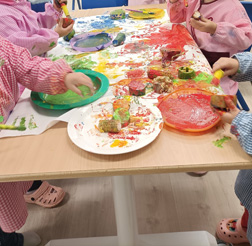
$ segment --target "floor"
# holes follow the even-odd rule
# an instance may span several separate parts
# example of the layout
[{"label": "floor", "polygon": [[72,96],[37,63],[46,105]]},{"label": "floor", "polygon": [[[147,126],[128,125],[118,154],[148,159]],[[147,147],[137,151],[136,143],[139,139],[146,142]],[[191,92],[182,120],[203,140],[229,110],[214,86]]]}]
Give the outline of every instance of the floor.
[{"label": "floor", "polygon": [[[234,193],[234,184],[238,171],[212,171],[201,177],[193,177],[185,173],[181,173],[146,175],[134,176],[134,180],[136,189],[136,202],[139,232],[143,234],[154,233],[206,230],[214,235],[216,226],[221,219],[230,217],[237,218],[242,215],[243,209]],[[67,195],[62,204],[58,207],[51,209],[47,209],[34,205],[28,205],[29,215],[27,222],[21,231],[35,230],[41,237],[42,241],[41,246],[53,239],[65,238],[84,237],[107,236],[116,235],[116,231],[111,181],[111,177],[101,177],[97,178],[86,178],[50,181],[50,183],[63,187],[66,191]],[[252,109],[252,87],[249,81],[240,84],[240,89],[248,104]]]}]

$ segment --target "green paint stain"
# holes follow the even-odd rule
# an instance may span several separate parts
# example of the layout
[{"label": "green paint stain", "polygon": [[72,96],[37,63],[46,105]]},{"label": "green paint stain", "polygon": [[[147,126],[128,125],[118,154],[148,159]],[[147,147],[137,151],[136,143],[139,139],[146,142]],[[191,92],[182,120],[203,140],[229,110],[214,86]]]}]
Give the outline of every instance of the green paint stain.
[{"label": "green paint stain", "polygon": [[31,115],[28,125],[28,127],[30,130],[34,129],[38,127],[36,124],[36,122],[34,122],[34,117],[35,116]]},{"label": "green paint stain", "polygon": [[109,59],[113,59],[118,57],[118,53],[114,52],[116,53],[109,52],[109,50],[102,50],[100,53],[101,57],[104,58]]},{"label": "green paint stain", "polygon": [[34,45],[32,48],[32,50],[34,50],[36,46]]},{"label": "green paint stain", "polygon": [[54,61],[58,60],[59,59],[63,59],[70,65],[73,70],[82,69],[89,69],[91,70],[96,66],[97,62],[93,61],[91,56],[87,57],[86,58],[86,54],[84,55],[80,54],[82,55],[70,55],[58,56],[50,56],[51,60]]},{"label": "green paint stain", "polygon": [[53,42],[48,46],[51,47],[55,46],[55,44],[57,43]]},{"label": "green paint stain", "polygon": [[22,117],[20,123],[19,127],[20,126],[21,127],[25,127],[26,118],[24,117]]},{"label": "green paint stain", "polygon": [[0,59],[0,67],[4,65],[5,61],[4,59]]},{"label": "green paint stain", "polygon": [[215,141],[213,141],[213,143],[216,147],[221,148],[223,148],[223,144],[229,140],[231,140],[231,137],[224,136],[222,139],[218,139]]},{"label": "green paint stain", "polygon": [[18,118],[19,117],[15,118],[12,124],[13,126],[17,124],[16,123],[18,119]]},{"label": "green paint stain", "polygon": [[4,121],[4,117],[2,116],[0,116],[0,122],[3,122]]},{"label": "green paint stain", "polygon": [[[203,81],[206,83],[211,84],[211,82],[213,78],[213,76],[204,72],[200,72],[196,77],[192,79],[192,80],[196,82]],[[183,81],[187,81],[188,80],[176,79],[173,81],[176,83]]]},{"label": "green paint stain", "polygon": [[81,90],[83,97],[82,97],[70,90],[62,94],[53,95],[45,94],[41,93],[40,95],[41,99],[45,101],[50,104],[61,105],[76,103],[86,99],[90,97],[91,96],[90,92],[90,88],[84,85],[77,87]]}]

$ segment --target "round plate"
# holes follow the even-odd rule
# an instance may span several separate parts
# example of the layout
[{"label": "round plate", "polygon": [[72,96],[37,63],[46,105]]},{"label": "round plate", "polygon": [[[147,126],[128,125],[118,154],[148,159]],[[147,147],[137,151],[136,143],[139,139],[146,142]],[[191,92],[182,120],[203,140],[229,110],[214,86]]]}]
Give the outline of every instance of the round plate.
[{"label": "round plate", "polygon": [[70,40],[70,44],[72,48],[78,51],[85,52],[97,51],[105,48],[111,45],[112,43],[113,36],[111,34],[103,32],[86,32],[88,33],[80,34],[75,36]]},{"label": "round plate", "polygon": [[[98,99],[105,94],[109,87],[109,82],[108,78],[104,75],[98,72],[91,70],[75,70],[75,72],[81,72],[90,77],[95,87],[96,87],[95,94],[80,101],[74,103],[60,104],[52,104],[45,101],[47,94],[35,92],[31,92],[31,100],[37,105],[43,108],[52,109],[58,110],[69,109],[86,105]],[[59,95],[61,95],[63,99],[66,93],[56,95],[59,100]],[[79,95],[76,94],[76,98],[79,98]],[[49,97],[52,99],[53,95]]]},{"label": "round plate", "polygon": [[199,132],[204,131],[209,129],[218,123],[220,119],[219,115],[213,112],[210,105],[210,98],[213,93],[197,89],[185,89],[183,90],[178,90],[166,96],[158,105],[158,107],[162,113],[163,118],[166,124],[171,127],[175,128],[179,130],[193,132]]},{"label": "round plate", "polygon": [[152,12],[155,14],[146,14],[138,12],[130,11],[129,13],[129,17],[136,19],[146,19],[161,18],[165,15],[165,11],[163,9],[153,8],[147,8],[143,9],[138,9],[141,10],[139,11],[144,10],[148,12]]},{"label": "round plate", "polygon": [[131,117],[135,116],[135,123],[131,123],[126,127],[122,128],[119,133],[101,133],[98,129],[99,120],[111,119],[113,114],[113,102],[121,97],[115,97],[111,96],[109,97],[102,98],[92,104],[88,107],[81,108],[74,113],[68,124],[68,134],[73,143],[82,149],[93,153],[107,155],[113,155],[131,152],[141,148],[149,144],[157,137],[161,130],[163,125],[163,121],[161,113],[157,107],[145,100],[134,97],[126,96],[127,100],[130,100],[130,110],[129,110]]}]

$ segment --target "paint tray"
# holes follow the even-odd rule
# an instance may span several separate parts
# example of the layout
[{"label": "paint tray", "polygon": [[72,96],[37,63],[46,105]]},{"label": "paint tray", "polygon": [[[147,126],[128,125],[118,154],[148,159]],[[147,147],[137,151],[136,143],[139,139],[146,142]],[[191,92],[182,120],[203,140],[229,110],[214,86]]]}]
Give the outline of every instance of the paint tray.
[{"label": "paint tray", "polygon": [[211,128],[215,125],[220,121],[219,115],[213,112],[210,105],[211,96],[213,93],[206,91],[198,89],[184,89],[182,90],[177,90],[163,98],[162,102],[159,102],[158,107],[162,114],[165,124],[173,128],[183,131],[194,132],[198,132],[205,131]]},{"label": "paint tray", "polygon": [[113,37],[111,34],[103,32],[88,32],[86,33],[80,34],[75,36],[70,40],[70,44],[73,49],[82,52],[88,52],[97,51],[106,48],[112,44],[112,41]]},{"label": "paint tray", "polygon": [[84,86],[79,87],[82,92],[83,96],[82,97],[75,93],[70,90],[62,94],[54,95],[49,95],[44,93],[36,92],[31,92],[31,100],[37,105],[43,108],[53,109],[58,110],[65,109],[69,109],[86,105],[98,99],[105,94],[109,87],[109,82],[108,78],[104,75],[98,72],[90,70],[75,70],[75,72],[81,72],[90,77],[94,85],[95,89],[95,93],[92,95],[90,95],[90,91],[88,87]]}]

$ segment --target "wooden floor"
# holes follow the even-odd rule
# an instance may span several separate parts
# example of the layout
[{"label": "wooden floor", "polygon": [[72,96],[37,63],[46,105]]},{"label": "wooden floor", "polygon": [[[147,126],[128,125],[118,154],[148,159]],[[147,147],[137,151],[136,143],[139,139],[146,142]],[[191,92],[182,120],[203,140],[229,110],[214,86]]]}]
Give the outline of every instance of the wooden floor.
[{"label": "wooden floor", "polygon": [[[136,203],[139,229],[139,233],[156,233],[205,230],[214,235],[216,226],[221,219],[230,217],[237,218],[242,215],[243,209],[234,193],[234,184],[238,171],[221,171],[215,172],[213,171],[202,177],[192,177],[185,173],[164,174],[152,175],[144,175],[134,176],[134,180],[136,189]],[[21,231],[35,230],[41,237],[42,241],[41,246],[53,239],[81,237],[109,236],[116,235],[116,229],[112,194],[111,177],[104,177],[100,178],[88,178],[50,181],[50,183],[63,187],[68,194],[59,208],[47,209],[34,205],[28,205],[29,215],[27,222]],[[240,89],[248,104],[252,109],[252,85],[248,82],[240,83]]]}]

